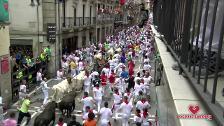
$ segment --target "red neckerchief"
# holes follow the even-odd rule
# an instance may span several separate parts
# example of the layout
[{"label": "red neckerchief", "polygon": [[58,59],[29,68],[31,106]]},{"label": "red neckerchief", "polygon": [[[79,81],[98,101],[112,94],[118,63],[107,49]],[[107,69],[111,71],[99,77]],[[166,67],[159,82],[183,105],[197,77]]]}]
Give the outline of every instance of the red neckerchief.
[{"label": "red neckerchief", "polygon": [[124,103],[128,104],[129,103],[128,100],[124,100]]},{"label": "red neckerchief", "polygon": [[99,90],[99,87],[97,87],[95,88]]},{"label": "red neckerchief", "polygon": [[145,119],[148,115],[148,112],[146,111],[143,112],[143,116]]},{"label": "red neckerchief", "polygon": [[65,123],[61,122],[56,123],[60,126],[64,126],[62,125]]},{"label": "red neckerchief", "polygon": [[130,96],[130,92],[127,92],[127,95]]},{"label": "red neckerchief", "polygon": [[88,96],[83,96],[83,100],[84,99]]},{"label": "red neckerchief", "polygon": [[93,110],[91,109],[87,112],[92,113],[93,113]]},{"label": "red neckerchief", "polygon": [[119,92],[115,92],[115,94],[119,95]]},{"label": "red neckerchief", "polygon": [[141,81],[144,85],[144,79],[143,79]]},{"label": "red neckerchief", "polygon": [[146,101],[147,100],[142,100],[140,101],[144,104]]}]

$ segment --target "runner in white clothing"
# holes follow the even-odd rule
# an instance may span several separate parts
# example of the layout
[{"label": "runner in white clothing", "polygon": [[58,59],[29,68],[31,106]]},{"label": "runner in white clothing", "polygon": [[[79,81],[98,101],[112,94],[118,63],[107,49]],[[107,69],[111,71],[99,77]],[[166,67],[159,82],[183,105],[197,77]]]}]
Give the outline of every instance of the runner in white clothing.
[{"label": "runner in white clothing", "polygon": [[47,104],[48,96],[48,89],[51,89],[47,86],[47,82],[46,84],[47,80],[48,79],[44,78],[41,83],[41,85],[40,83],[42,91],[44,95],[43,105],[42,103],[43,106],[42,107],[46,105]]},{"label": "runner in white clothing", "polygon": [[100,88],[98,84],[93,88],[94,101],[95,99],[97,106],[98,110],[97,108],[98,113],[100,110],[100,108],[102,100],[103,93],[102,88]]},{"label": "runner in white clothing", "polygon": [[149,109],[151,107],[148,101],[147,102],[145,97],[144,97],[136,103],[136,108],[140,110],[142,113],[144,109]]},{"label": "runner in white clothing", "polygon": [[124,100],[122,104],[120,105],[119,110],[123,111],[122,112],[122,126],[129,126],[128,121],[131,115],[132,110],[133,108],[132,104],[129,103],[128,98],[127,96],[124,96]]},{"label": "runner in white clothing", "polygon": [[115,122],[118,117],[118,112],[117,114],[118,110],[118,109],[122,101],[122,95],[119,91],[117,87],[116,89],[115,87],[113,96],[114,98],[114,103],[112,107],[112,110],[115,114]]},{"label": "runner in white clothing", "polygon": [[84,96],[81,100],[82,103],[83,101],[83,112],[85,112],[86,108],[86,106],[88,106],[92,109],[95,103],[94,99],[92,97],[88,96],[88,92],[84,92]]},{"label": "runner in white clothing", "polygon": [[110,108],[108,108],[108,102],[105,102],[104,105],[103,109],[102,107],[99,113],[100,118],[101,122],[101,126],[110,126],[111,124],[110,123],[110,119],[112,116],[112,112]]},{"label": "runner in white clothing", "polygon": [[136,109],[136,112],[134,118],[134,122],[136,125],[137,126],[141,126],[143,119],[142,121],[141,111],[138,109]]},{"label": "runner in white clothing", "polygon": [[84,79],[84,92],[88,92],[88,94],[90,90],[91,78],[89,75],[89,72],[87,71],[85,71],[85,75],[83,79]]},{"label": "runner in white clothing", "polygon": [[85,111],[82,116],[83,121],[87,120],[88,118],[88,114],[92,112],[93,113],[96,115],[97,113],[97,111],[93,109],[90,108],[90,106],[86,106]]}]

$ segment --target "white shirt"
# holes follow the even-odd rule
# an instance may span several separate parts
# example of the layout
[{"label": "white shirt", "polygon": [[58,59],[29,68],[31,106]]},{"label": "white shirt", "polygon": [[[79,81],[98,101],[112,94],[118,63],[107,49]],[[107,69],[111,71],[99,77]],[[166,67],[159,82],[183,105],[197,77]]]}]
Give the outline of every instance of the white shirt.
[{"label": "white shirt", "polygon": [[149,85],[151,83],[152,79],[152,77],[150,75],[149,77],[145,78],[147,77],[142,78],[144,79],[144,85]]},{"label": "white shirt", "polygon": [[135,85],[139,79],[140,81],[141,79],[141,77],[135,77],[134,79]]},{"label": "white shirt", "polygon": [[88,107],[93,108],[93,101],[92,103],[93,99],[92,97],[85,97],[87,98],[82,98],[82,100],[80,101],[82,101],[84,105],[83,104],[84,109],[86,106],[90,106]]},{"label": "white shirt", "polygon": [[143,104],[142,101],[138,101],[136,104],[136,108],[140,109],[139,110],[143,111],[143,109],[148,108],[150,107],[150,103],[149,105],[148,101],[145,101]]},{"label": "white shirt", "polygon": [[148,64],[150,60],[147,58],[148,59],[144,59],[144,63],[148,62]]},{"label": "white shirt", "polygon": [[109,75],[110,69],[108,68],[103,68],[102,70],[108,77]]},{"label": "white shirt", "polygon": [[[65,123],[61,126],[67,126],[67,123]],[[59,126],[57,123],[55,126]]]},{"label": "white shirt", "polygon": [[120,106],[120,108],[119,108],[122,112],[122,113],[127,115],[131,115],[132,108],[133,108],[132,104],[128,103],[127,105],[124,101]]},{"label": "white shirt", "polygon": [[25,93],[26,93],[26,85],[22,84],[24,85],[20,85],[20,92]]},{"label": "white shirt", "polygon": [[120,57],[120,55],[118,54],[114,54],[114,56],[113,56],[115,59],[119,59]]},{"label": "white shirt", "polygon": [[84,85],[88,86],[88,84],[89,86],[91,82],[91,78],[86,76],[84,76]]},{"label": "white shirt", "polygon": [[148,64],[144,64],[143,69],[144,70],[150,70],[151,68],[152,67]]},{"label": "white shirt", "polygon": [[139,91],[143,91],[143,85],[141,83],[140,85],[136,84],[135,83],[134,90],[136,97],[139,93]]},{"label": "white shirt", "polygon": [[63,72],[61,71],[62,72],[58,71],[57,72],[57,79],[62,79],[63,76]]},{"label": "white shirt", "polygon": [[78,64],[78,62],[80,59],[80,58],[76,56],[77,57],[74,57],[76,64]]},{"label": "white shirt", "polygon": [[112,112],[110,108],[106,108],[105,107],[101,108],[100,112],[101,118],[100,116],[101,120],[107,120],[109,122],[110,117],[111,119],[112,113]]},{"label": "white shirt", "polygon": [[114,100],[114,104],[118,104],[121,103],[122,97],[120,92],[119,95],[115,93],[113,94]]},{"label": "white shirt", "polygon": [[130,93],[127,93],[127,92],[123,95],[128,97],[128,100],[130,100],[132,96],[132,95],[131,91]]},{"label": "white shirt", "polygon": [[[88,116],[89,112],[85,112],[82,117],[84,119],[82,120],[87,120],[88,118]],[[92,110],[92,111],[96,116],[97,112],[96,110]]]},{"label": "white shirt", "polygon": [[143,120],[140,114],[140,117],[135,115],[134,118],[134,122],[137,123],[137,122],[142,123]]},{"label": "white shirt", "polygon": [[36,80],[38,81],[42,81],[42,73],[38,71],[37,73]]},{"label": "white shirt", "polygon": [[42,81],[41,84],[40,84],[43,92],[46,91],[48,91],[49,87],[48,87],[46,82],[44,81]]},{"label": "white shirt", "polygon": [[114,65],[114,61],[112,60],[107,61],[109,62],[110,66],[110,68],[114,68],[115,66]]},{"label": "white shirt", "polygon": [[90,79],[91,77],[94,81],[95,80],[95,76],[99,76],[99,73],[96,71],[92,72],[90,75]]},{"label": "white shirt", "polygon": [[79,70],[83,70],[84,68],[84,66],[83,62],[79,62],[78,64]]},{"label": "white shirt", "polygon": [[67,69],[69,65],[68,64],[67,62],[62,62],[62,68]]},{"label": "white shirt", "polygon": [[102,99],[103,93],[102,88],[97,89],[95,86],[93,89],[94,94],[94,98],[97,99]]}]

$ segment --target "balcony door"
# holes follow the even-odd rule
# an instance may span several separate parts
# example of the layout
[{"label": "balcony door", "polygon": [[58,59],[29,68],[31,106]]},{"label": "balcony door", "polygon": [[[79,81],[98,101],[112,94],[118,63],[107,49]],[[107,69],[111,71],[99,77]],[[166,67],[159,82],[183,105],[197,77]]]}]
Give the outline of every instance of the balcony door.
[{"label": "balcony door", "polygon": [[77,26],[76,17],[77,16],[76,13],[76,8],[74,8],[74,26]]},{"label": "balcony door", "polygon": [[85,4],[83,4],[83,25],[85,25]]},{"label": "balcony door", "polygon": [[92,6],[90,6],[90,15],[89,19],[90,17],[90,22],[88,23],[93,24],[91,23],[92,21]]}]

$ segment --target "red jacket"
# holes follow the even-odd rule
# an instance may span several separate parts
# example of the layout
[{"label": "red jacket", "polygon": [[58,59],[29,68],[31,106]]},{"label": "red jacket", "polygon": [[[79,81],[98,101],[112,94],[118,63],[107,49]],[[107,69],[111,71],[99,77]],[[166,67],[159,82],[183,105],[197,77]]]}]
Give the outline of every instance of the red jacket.
[{"label": "red jacket", "polygon": [[109,77],[109,82],[113,84],[115,83],[116,75],[115,73],[111,73]]},{"label": "red jacket", "polygon": [[103,74],[100,76],[101,82],[101,83],[104,87],[106,85],[107,77],[105,74]]},{"label": "red jacket", "polygon": [[134,74],[134,70],[135,64],[133,62],[129,61],[128,64],[129,72],[129,76],[135,75]]}]

